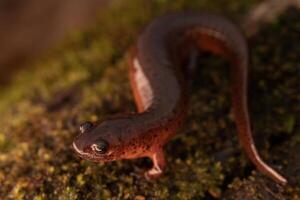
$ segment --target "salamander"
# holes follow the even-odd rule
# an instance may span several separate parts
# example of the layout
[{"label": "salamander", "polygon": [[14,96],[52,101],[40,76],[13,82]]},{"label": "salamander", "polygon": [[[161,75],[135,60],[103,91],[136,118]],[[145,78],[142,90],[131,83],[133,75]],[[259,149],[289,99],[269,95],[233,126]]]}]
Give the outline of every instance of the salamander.
[{"label": "salamander", "polygon": [[191,60],[194,51],[200,52],[207,51],[224,58],[230,62],[232,103],[239,140],[247,155],[258,170],[278,183],[285,184],[287,180],[262,160],[256,149],[252,135],[251,126],[247,102],[247,74],[249,62],[247,43],[239,29],[230,21],[220,16],[204,12],[180,12],[165,15],[157,18],[147,26],[139,37],[137,43],[133,49],[129,67],[129,75],[132,89],[138,112],[109,118],[99,123],[84,122],[80,127],[80,133],[73,143],[73,147],[78,155],[84,159],[96,162],[105,162],[123,159],[131,159],[143,157],[149,157],[153,162],[153,167],[144,173],[147,178],[156,178],[163,174],[166,163],[163,147],[181,127],[187,115],[188,105],[188,89],[187,78],[184,74],[184,68]]}]

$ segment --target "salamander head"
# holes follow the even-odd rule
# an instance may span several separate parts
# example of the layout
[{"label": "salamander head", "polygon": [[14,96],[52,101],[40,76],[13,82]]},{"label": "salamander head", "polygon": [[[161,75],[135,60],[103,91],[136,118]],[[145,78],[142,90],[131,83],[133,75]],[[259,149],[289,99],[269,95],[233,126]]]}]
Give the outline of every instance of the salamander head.
[{"label": "salamander head", "polygon": [[85,122],[80,126],[80,130],[81,134],[75,139],[73,143],[73,147],[76,153],[81,157],[88,160],[95,162],[100,162],[98,161],[104,162],[122,159],[127,157],[129,147],[127,149],[126,145],[122,139],[125,134],[129,131],[123,128],[125,127],[120,126],[120,121],[116,120],[109,120],[103,122],[97,126],[92,124],[91,122]]}]

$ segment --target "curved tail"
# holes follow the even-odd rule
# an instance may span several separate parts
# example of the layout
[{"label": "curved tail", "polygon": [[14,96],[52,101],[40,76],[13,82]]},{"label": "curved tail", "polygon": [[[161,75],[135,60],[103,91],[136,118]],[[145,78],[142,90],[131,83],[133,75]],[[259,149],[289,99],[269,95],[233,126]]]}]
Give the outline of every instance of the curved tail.
[{"label": "curved tail", "polygon": [[265,174],[271,178],[275,181],[281,184],[286,184],[287,180],[268,165],[262,160],[257,151],[252,137],[252,133],[250,125],[250,121],[248,112],[247,95],[247,72],[245,71],[247,66],[240,61],[234,64],[236,67],[232,71],[232,92],[233,110],[236,124],[238,131],[239,140],[251,161],[255,164],[259,171]]},{"label": "curved tail", "polygon": [[[248,47],[245,39],[241,33],[235,25],[229,21],[217,15],[206,15],[207,20],[205,25],[212,29],[205,32],[216,40],[211,40],[205,39],[200,46],[215,53],[219,54],[228,59],[231,63],[232,98],[233,104],[233,110],[239,138],[241,144],[250,159],[258,169],[258,170],[271,178],[275,181],[281,184],[286,184],[287,180],[262,160],[257,151],[252,136],[251,125],[248,111],[247,94],[248,87],[247,89],[248,66],[249,62],[248,55]],[[215,41],[219,39],[219,43]],[[204,44],[207,42],[211,44]]]}]

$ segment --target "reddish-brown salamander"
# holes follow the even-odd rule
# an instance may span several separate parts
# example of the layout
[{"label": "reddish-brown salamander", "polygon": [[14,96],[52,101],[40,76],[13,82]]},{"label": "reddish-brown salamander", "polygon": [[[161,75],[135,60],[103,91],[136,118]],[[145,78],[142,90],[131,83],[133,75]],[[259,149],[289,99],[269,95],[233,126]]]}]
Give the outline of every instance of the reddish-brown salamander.
[{"label": "reddish-brown salamander", "polygon": [[163,147],[171,138],[181,126],[186,117],[187,109],[187,85],[180,67],[190,59],[193,50],[208,51],[223,57],[231,63],[232,94],[233,108],[240,141],[248,156],[260,171],[279,183],[285,184],[286,180],[263,161],[257,153],[252,136],[247,104],[247,84],[248,50],[245,39],[235,25],[220,16],[201,12],[184,12],[162,16],[156,19],[147,27],[139,38],[130,62],[130,80],[137,107],[139,113],[126,115],[119,117],[113,117],[95,125],[88,121],[80,126],[81,133],[73,143],[73,147],[80,157],[95,162],[148,157],[152,159],[153,167],[145,173],[148,178],[155,178],[162,174],[165,166],[165,158]]}]

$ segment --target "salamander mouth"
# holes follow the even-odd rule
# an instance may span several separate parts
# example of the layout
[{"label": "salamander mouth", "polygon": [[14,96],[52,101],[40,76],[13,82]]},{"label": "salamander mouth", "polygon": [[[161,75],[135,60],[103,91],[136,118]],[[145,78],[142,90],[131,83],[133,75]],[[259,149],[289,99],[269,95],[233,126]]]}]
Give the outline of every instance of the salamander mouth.
[{"label": "salamander mouth", "polygon": [[75,142],[73,142],[73,148],[76,153],[79,157],[87,160],[93,162],[106,162],[113,161],[114,159],[112,155],[111,154],[107,155],[95,155],[94,153],[90,152],[89,151],[85,152],[81,150],[77,147]]}]

